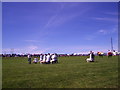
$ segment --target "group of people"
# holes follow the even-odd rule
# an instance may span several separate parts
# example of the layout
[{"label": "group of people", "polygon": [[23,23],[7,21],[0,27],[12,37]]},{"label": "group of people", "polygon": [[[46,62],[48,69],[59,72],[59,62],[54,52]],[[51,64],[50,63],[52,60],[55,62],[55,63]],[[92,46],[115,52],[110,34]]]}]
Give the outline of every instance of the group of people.
[{"label": "group of people", "polygon": [[[40,57],[39,61],[38,58],[34,58],[34,60],[32,62],[36,64],[39,62],[39,63],[44,64],[48,64],[52,63],[50,64],[57,63],[58,63],[58,55],[56,53],[52,54],[48,53],[49,54],[40,54]],[[85,60],[88,62],[94,62],[94,58],[95,56],[93,51],[90,51],[89,56],[90,57]],[[111,52],[109,49],[107,56],[110,57],[113,55],[116,56],[116,52],[115,51]],[[31,63],[31,55],[28,55],[28,59],[30,65]],[[99,52],[97,53],[99,56],[103,56],[104,53]]]},{"label": "group of people", "polygon": [[[90,55],[89,53],[90,57],[85,60],[88,62],[94,62],[94,56],[95,58],[94,52],[90,51]],[[114,56],[118,55],[117,54],[117,51],[116,53],[114,49],[113,51],[108,50],[107,56],[109,57],[107,58]],[[98,52],[97,55],[99,56],[103,56],[105,54],[101,52]]]},{"label": "group of people", "polygon": [[112,51],[108,50],[108,57],[119,55],[115,50]]},{"label": "group of people", "polygon": [[99,56],[102,56],[103,58],[104,54],[103,52],[97,52],[98,57]]},{"label": "group of people", "polygon": [[[52,54],[48,53],[49,54],[40,54],[40,57],[38,61],[38,58],[34,58],[34,60],[32,62],[33,63],[37,64],[39,62],[41,64],[48,64],[52,63],[50,64],[57,63],[58,63],[58,55],[56,53]],[[28,56],[28,61],[30,65],[31,63],[31,56],[29,54]]]}]

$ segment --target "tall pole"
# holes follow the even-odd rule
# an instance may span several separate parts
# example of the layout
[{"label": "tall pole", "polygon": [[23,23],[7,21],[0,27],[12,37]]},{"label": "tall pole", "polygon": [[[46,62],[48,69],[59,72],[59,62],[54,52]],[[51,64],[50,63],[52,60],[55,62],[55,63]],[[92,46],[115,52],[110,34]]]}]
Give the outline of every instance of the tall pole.
[{"label": "tall pole", "polygon": [[111,39],[111,51],[113,51],[113,47],[112,36]]}]

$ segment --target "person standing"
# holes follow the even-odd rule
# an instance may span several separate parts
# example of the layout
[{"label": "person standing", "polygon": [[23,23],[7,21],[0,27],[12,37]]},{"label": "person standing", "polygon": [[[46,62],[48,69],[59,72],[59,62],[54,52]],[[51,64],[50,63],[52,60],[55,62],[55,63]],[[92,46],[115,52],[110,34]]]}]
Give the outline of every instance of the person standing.
[{"label": "person standing", "polygon": [[27,57],[28,57],[28,61],[30,65],[31,63],[31,55],[29,53]]}]

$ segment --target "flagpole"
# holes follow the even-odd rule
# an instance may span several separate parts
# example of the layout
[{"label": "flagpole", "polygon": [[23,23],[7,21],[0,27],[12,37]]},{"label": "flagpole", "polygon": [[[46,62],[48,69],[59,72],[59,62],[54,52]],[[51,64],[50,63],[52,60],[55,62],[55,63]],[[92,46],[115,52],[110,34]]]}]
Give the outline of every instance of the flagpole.
[{"label": "flagpole", "polygon": [[113,51],[113,47],[112,36],[111,39],[111,51]]}]

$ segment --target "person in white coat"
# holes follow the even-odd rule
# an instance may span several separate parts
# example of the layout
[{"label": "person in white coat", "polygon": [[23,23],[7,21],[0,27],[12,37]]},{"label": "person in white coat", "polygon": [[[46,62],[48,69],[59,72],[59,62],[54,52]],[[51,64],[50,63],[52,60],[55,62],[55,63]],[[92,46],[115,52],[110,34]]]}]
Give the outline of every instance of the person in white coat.
[{"label": "person in white coat", "polygon": [[46,62],[46,58],[47,54],[44,54],[43,59],[44,60],[40,61],[41,64]]},{"label": "person in white coat", "polygon": [[49,64],[51,59],[50,53],[48,53],[46,57],[46,64]]},{"label": "person in white coat", "polygon": [[58,63],[58,57],[56,53],[52,55],[51,58],[53,60],[49,61],[53,64],[54,63]]},{"label": "person in white coat", "polygon": [[114,49],[112,53],[113,53],[113,56],[116,56],[117,54],[117,53]]},{"label": "person in white coat", "polygon": [[38,60],[38,58],[34,58],[33,63],[37,64]]},{"label": "person in white coat", "polygon": [[43,54],[40,54],[40,59],[39,61],[40,63],[43,59]]},{"label": "person in white coat", "polygon": [[85,60],[88,62],[94,62],[94,55],[92,51],[90,51],[90,57]]}]

